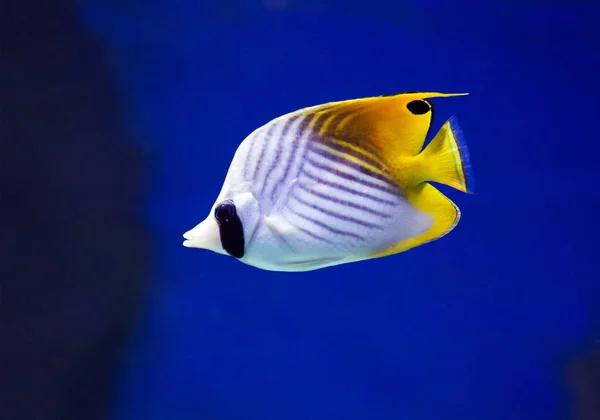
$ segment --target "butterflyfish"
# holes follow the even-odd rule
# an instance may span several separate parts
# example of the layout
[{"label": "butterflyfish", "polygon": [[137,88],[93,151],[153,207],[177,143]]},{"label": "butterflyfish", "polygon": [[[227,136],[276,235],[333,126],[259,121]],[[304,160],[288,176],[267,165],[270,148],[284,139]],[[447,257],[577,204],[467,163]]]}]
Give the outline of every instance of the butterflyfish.
[{"label": "butterflyfish", "polygon": [[205,249],[234,257],[244,263],[264,270],[294,272],[314,270],[330,266],[393,255],[441,238],[456,226],[461,216],[459,208],[430,182],[439,183],[467,193],[473,191],[473,178],[467,147],[456,117],[449,118],[429,143],[424,147],[432,123],[433,105],[429,98],[467,95],[466,93],[448,94],[433,92],[420,92],[371,97],[328,103],[297,110],[274,119],[247,136],[237,148],[220,192],[206,219],[184,234],[184,247]]}]

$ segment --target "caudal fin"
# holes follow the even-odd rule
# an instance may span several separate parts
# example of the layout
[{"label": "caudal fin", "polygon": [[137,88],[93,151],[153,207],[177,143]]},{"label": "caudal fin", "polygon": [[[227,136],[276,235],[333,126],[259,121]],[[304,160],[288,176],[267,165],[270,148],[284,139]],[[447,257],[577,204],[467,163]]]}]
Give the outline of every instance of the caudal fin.
[{"label": "caudal fin", "polygon": [[422,160],[423,167],[426,180],[447,185],[463,192],[474,193],[474,177],[469,158],[469,154],[462,131],[455,117],[451,117],[441,128],[434,138],[419,156]]}]

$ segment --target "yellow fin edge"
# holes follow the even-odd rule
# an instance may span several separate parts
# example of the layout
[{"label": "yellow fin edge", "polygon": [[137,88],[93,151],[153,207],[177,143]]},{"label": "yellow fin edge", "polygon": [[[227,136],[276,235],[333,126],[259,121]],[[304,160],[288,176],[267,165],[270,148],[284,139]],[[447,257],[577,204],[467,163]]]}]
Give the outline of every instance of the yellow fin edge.
[{"label": "yellow fin edge", "polygon": [[457,206],[441,192],[430,184],[424,183],[408,191],[407,197],[409,202],[419,210],[432,216],[433,218],[433,224],[429,229],[420,235],[413,238],[409,238],[405,240],[379,251],[372,255],[373,259],[403,252],[415,247],[434,241],[444,236],[456,227],[460,219],[461,213]]}]

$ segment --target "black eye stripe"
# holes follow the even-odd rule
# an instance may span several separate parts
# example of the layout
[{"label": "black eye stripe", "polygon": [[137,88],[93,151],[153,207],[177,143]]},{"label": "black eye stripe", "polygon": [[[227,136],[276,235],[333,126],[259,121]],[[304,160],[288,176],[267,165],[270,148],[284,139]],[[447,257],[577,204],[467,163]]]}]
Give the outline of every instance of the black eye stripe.
[{"label": "black eye stripe", "polygon": [[238,215],[234,203],[230,200],[225,200],[217,205],[214,212],[214,216],[219,228],[221,244],[226,252],[232,256],[238,258],[243,258],[245,251],[245,243],[243,227],[241,220]]}]

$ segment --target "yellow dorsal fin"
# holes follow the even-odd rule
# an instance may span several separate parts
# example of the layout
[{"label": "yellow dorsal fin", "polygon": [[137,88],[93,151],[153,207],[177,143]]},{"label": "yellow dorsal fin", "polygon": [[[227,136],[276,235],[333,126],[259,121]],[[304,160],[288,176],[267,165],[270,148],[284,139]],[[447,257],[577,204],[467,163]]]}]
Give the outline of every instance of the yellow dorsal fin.
[{"label": "yellow dorsal fin", "polygon": [[320,135],[341,140],[352,143],[367,150],[375,150],[381,159],[386,163],[395,156],[415,156],[420,153],[432,122],[432,104],[425,99],[436,97],[461,96],[467,93],[448,94],[435,92],[421,92],[417,93],[404,93],[387,96],[381,96],[334,102],[301,110],[300,112],[311,114],[326,114],[321,116],[322,124],[319,131]]},{"label": "yellow dorsal fin", "polygon": [[430,184],[426,183],[422,184],[408,191],[407,196],[408,200],[418,209],[432,216],[434,220],[432,226],[424,233],[416,237],[407,239],[392,246],[376,253],[373,257],[382,257],[406,251],[410,249],[438,239],[450,232],[458,223],[461,215],[460,211],[456,205],[436,188]]}]

